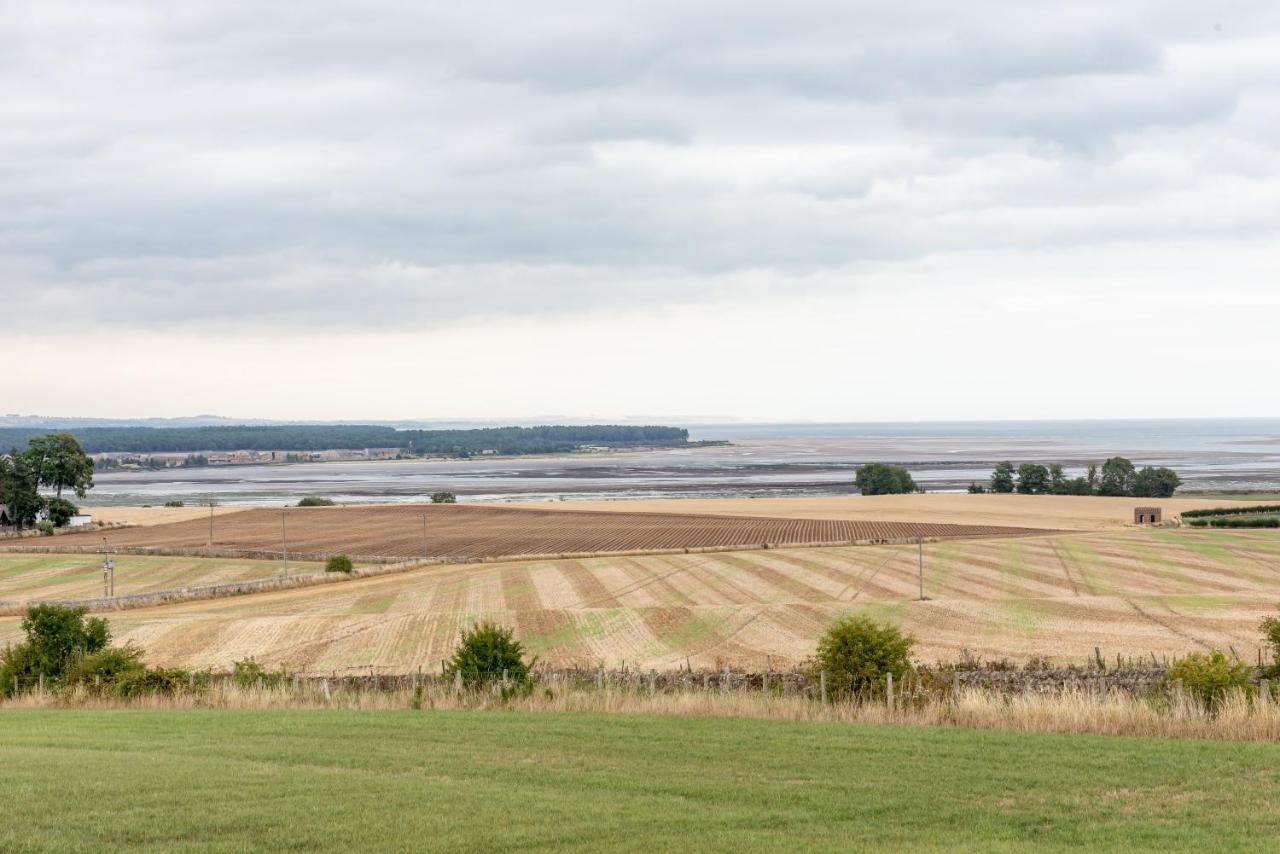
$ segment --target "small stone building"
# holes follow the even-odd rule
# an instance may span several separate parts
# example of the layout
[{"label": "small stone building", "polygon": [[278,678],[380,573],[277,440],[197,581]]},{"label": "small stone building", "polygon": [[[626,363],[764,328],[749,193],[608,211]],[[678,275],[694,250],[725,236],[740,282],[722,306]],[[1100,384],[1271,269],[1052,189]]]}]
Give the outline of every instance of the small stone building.
[{"label": "small stone building", "polygon": [[1135,507],[1134,514],[1134,522],[1139,525],[1150,524],[1159,524],[1161,521],[1162,513],[1160,507],[1145,506]]}]

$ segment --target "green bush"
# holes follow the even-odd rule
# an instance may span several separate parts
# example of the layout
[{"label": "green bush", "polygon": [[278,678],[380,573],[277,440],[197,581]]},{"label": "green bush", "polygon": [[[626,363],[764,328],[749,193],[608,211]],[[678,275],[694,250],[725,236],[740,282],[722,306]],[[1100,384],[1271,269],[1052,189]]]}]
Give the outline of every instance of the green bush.
[{"label": "green bush", "polygon": [[468,688],[500,680],[505,673],[509,682],[515,687],[532,685],[531,670],[537,659],[525,662],[523,646],[514,639],[513,630],[488,622],[483,622],[463,631],[459,646],[446,666],[446,674],[451,677],[461,674],[463,682]]},{"label": "green bush", "polygon": [[27,637],[23,643],[8,647],[0,656],[0,695],[9,696],[13,694],[15,681],[24,687],[38,682],[42,676],[48,684],[58,684],[70,668],[81,659],[105,649],[110,637],[106,621],[99,618],[85,619],[86,609],[56,605],[38,605],[29,607],[20,625]]},{"label": "green bush", "polygon": [[430,502],[438,504],[452,504],[457,503],[456,495],[452,492],[446,491],[441,491],[430,494]]},{"label": "green bush", "polygon": [[352,573],[354,568],[352,562],[346,554],[332,555],[326,562],[325,571],[331,572]]},{"label": "green bush", "polygon": [[171,508],[179,508],[184,507],[184,502],[180,500],[171,500],[165,502],[163,506]]},{"label": "green bush", "polygon": [[239,688],[275,687],[281,684],[288,676],[282,671],[276,672],[269,672],[252,657],[250,657],[233,663],[232,679]]},{"label": "green bush", "polygon": [[1265,643],[1271,647],[1273,659],[1272,665],[1264,669],[1264,677],[1269,678],[1280,678],[1280,616],[1265,618],[1261,625]]},{"label": "green bush", "polygon": [[317,496],[308,496],[299,500],[296,506],[301,507],[312,507],[335,506],[335,502],[331,499]]},{"label": "green bush", "polygon": [[827,672],[829,689],[836,697],[879,691],[885,675],[891,673],[899,680],[912,669],[910,653],[915,638],[903,634],[897,627],[878,623],[864,616],[852,616],[840,620],[831,626],[819,641],[816,657],[817,668]]},{"label": "green bush", "polygon": [[36,527],[40,534],[46,536],[52,536],[55,531],[55,525],[53,521],[47,519],[37,522]]},{"label": "green bush", "polygon": [[1181,512],[1183,520],[1198,517],[1208,517],[1238,515],[1247,515],[1273,513],[1280,513],[1280,505],[1258,505],[1256,506],[1245,506],[1195,509]]},{"label": "green bush", "polygon": [[83,656],[67,669],[65,681],[69,684],[77,683],[114,685],[124,680],[136,678],[146,673],[146,668],[141,660],[142,650],[132,645],[127,645],[120,647],[108,647],[89,655]]},{"label": "green bush", "polygon": [[58,498],[52,498],[47,501],[46,508],[49,520],[56,527],[65,527],[73,517],[77,515],[79,510],[70,500]]},{"label": "green bush", "polygon": [[1220,652],[1214,651],[1208,654],[1192,654],[1176,661],[1167,672],[1164,678],[1166,687],[1171,687],[1180,680],[1184,690],[1211,711],[1215,710],[1230,693],[1238,689],[1248,694],[1255,690],[1250,683],[1253,668],[1242,662],[1232,660]]},{"label": "green bush", "polygon": [[1224,516],[1222,517],[1195,517],[1185,520],[1188,525],[1195,527],[1233,528],[1280,528],[1280,517],[1274,516]]}]

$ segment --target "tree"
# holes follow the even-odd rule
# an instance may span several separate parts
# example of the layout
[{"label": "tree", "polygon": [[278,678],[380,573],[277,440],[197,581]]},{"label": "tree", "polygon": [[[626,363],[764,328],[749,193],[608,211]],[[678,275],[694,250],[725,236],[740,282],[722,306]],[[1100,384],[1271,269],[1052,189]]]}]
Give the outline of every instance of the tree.
[{"label": "tree", "polygon": [[99,618],[85,619],[86,608],[46,604],[29,607],[20,626],[26,634],[26,642],[7,648],[0,657],[0,692],[7,694],[13,691],[15,679],[28,682],[41,677],[56,683],[78,659],[106,648],[110,635],[106,621]]},{"label": "tree", "polygon": [[904,634],[895,626],[877,623],[865,616],[853,616],[838,621],[830,627],[820,640],[817,648],[816,661],[819,668],[826,671],[834,693],[838,696],[845,694],[878,689],[880,680],[890,673],[899,680],[911,669],[910,652],[915,640]]},{"label": "tree", "polygon": [[1098,487],[1099,473],[1097,464],[1090,464],[1087,470],[1086,479],[1090,494],[1096,493]]},{"label": "tree", "polygon": [[530,683],[530,672],[537,659],[526,663],[522,645],[516,641],[512,630],[485,621],[463,631],[459,646],[445,668],[446,675],[453,677],[460,673],[465,686],[471,687],[496,681],[504,676],[512,683],[522,685]]},{"label": "tree", "polygon": [[905,468],[881,463],[871,463],[860,466],[856,471],[855,486],[864,495],[901,494],[916,492],[918,488],[911,475]]},{"label": "tree", "polygon": [[429,499],[433,503],[439,503],[452,504],[457,503],[456,495],[452,492],[446,491],[439,491],[431,494]]},{"label": "tree", "polygon": [[65,527],[73,517],[78,514],[79,510],[73,503],[68,500],[60,498],[51,498],[46,503],[46,510],[48,518],[55,527]]},{"label": "tree", "polygon": [[1145,467],[1134,476],[1132,490],[1135,497],[1148,497],[1167,498],[1172,497],[1182,482],[1179,476],[1172,470],[1166,467]]},{"label": "tree", "polygon": [[1018,469],[1017,492],[1021,494],[1043,494],[1047,491],[1049,482],[1049,470],[1043,465],[1032,463],[1023,463]]},{"label": "tree", "polygon": [[83,498],[87,490],[93,486],[93,461],[85,453],[79,442],[72,434],[63,432],[30,439],[25,455],[38,474],[40,484],[54,489],[57,498],[61,498],[63,488],[72,488],[78,497]]},{"label": "tree", "polygon": [[1102,465],[1100,482],[1097,493],[1104,496],[1132,496],[1135,476],[1135,469],[1131,461],[1125,458],[1116,456],[1108,459]]},{"label": "tree", "polygon": [[1093,488],[1086,477],[1078,477],[1066,482],[1065,487],[1065,494],[1079,496],[1086,496],[1093,495]]},{"label": "tree", "polygon": [[44,507],[44,500],[39,493],[39,475],[25,455],[17,453],[16,449],[7,455],[0,455],[0,504],[5,504],[16,527],[20,529],[35,524],[38,515]]},{"label": "tree", "polygon": [[1012,493],[1015,487],[1013,462],[1003,461],[997,464],[991,478],[990,485],[992,493]]},{"label": "tree", "polygon": [[1049,484],[1048,491],[1056,495],[1068,494],[1067,480],[1062,465],[1054,463],[1049,466]]},{"label": "tree", "polygon": [[986,488],[976,482],[971,482],[967,489],[968,494],[983,494],[987,492]]}]

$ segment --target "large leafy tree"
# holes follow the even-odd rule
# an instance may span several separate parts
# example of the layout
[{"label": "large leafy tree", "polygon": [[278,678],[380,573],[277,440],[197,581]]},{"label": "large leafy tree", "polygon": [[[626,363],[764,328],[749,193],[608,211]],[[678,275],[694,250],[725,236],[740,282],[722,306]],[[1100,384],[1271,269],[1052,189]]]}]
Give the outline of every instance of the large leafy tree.
[{"label": "large leafy tree", "polygon": [[1106,459],[1101,468],[1101,475],[1098,493],[1104,496],[1133,496],[1136,471],[1132,461],[1119,456]]},{"label": "large leafy tree", "polygon": [[1023,463],[1018,469],[1017,492],[1023,494],[1043,494],[1048,490],[1050,474],[1048,469],[1044,465],[1032,463]]},{"label": "large leafy tree", "polygon": [[37,472],[40,484],[54,489],[57,498],[61,499],[63,488],[71,488],[78,497],[83,498],[87,489],[93,487],[93,460],[87,456],[79,442],[72,434],[63,432],[30,439],[25,455],[33,469]]},{"label": "large leafy tree", "polygon": [[1182,482],[1179,476],[1172,470],[1166,467],[1145,467],[1133,477],[1133,495],[1137,497],[1150,497],[1167,498],[1173,495]]},{"label": "large leafy tree", "polygon": [[871,463],[860,466],[856,471],[855,486],[864,495],[901,494],[916,492],[918,488],[911,475],[905,468],[881,463]]},{"label": "large leafy tree", "polygon": [[44,501],[39,492],[39,480],[38,473],[32,466],[29,459],[15,450],[6,455],[0,455],[0,503],[5,505],[16,526],[20,528],[34,524],[39,513],[44,508]]},{"label": "large leafy tree", "polygon": [[1013,493],[1015,488],[1014,467],[1012,461],[1002,461],[997,464],[991,477],[990,486],[992,492],[999,493]]}]

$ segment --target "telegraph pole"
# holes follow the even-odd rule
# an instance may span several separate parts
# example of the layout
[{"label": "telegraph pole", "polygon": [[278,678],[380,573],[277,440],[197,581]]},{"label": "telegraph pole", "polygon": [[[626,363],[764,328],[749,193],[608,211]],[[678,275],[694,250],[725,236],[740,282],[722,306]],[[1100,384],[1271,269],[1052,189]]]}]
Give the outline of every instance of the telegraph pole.
[{"label": "telegraph pole", "polygon": [[282,535],[282,541],[283,577],[287,578],[288,574],[287,553],[287,540],[286,517],[287,511],[282,509],[281,517]]},{"label": "telegraph pole", "polygon": [[919,601],[925,601],[923,582],[923,572],[924,568],[923,551],[923,537],[918,538],[918,569],[919,591]]},{"label": "telegraph pole", "polygon": [[213,498],[208,498],[209,514],[209,525],[208,548],[212,548],[213,543],[214,523],[214,508],[216,504],[216,500]]}]

